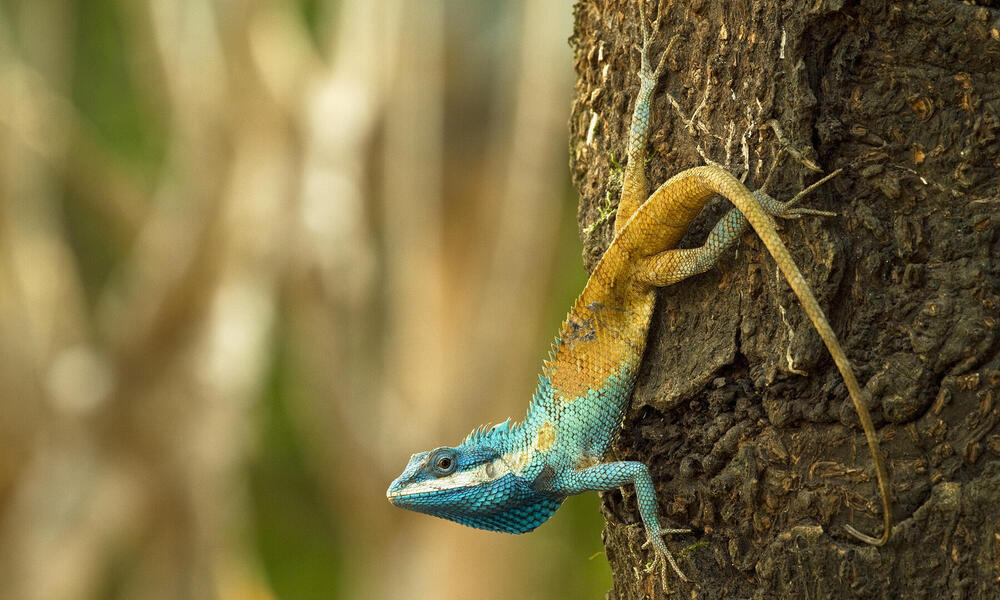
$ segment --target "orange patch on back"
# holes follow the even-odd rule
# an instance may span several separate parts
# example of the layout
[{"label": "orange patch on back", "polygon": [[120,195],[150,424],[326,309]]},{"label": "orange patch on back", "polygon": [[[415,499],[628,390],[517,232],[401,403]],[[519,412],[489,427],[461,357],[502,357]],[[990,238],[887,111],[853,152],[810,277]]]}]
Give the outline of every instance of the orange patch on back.
[{"label": "orange patch on back", "polygon": [[638,296],[630,302],[623,302],[623,298],[613,298],[600,293],[601,284],[594,284],[594,276],[564,322],[559,335],[560,344],[553,358],[545,366],[545,375],[551,380],[556,402],[571,402],[598,388],[611,376],[620,372],[624,364],[638,364],[644,348],[646,332],[653,301],[652,294]]}]

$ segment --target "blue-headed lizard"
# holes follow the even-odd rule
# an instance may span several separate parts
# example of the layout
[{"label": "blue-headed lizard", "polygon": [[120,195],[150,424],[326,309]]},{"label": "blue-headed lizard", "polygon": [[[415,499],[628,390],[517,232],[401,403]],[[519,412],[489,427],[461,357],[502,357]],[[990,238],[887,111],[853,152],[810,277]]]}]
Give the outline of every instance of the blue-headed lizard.
[{"label": "blue-headed lizard", "polygon": [[[388,487],[387,496],[394,505],[483,529],[513,533],[529,532],[548,519],[568,496],[586,491],[614,489],[631,483],[635,489],[640,514],[653,549],[686,581],[661,536],[666,533],[683,533],[688,529],[661,529],[656,492],[647,466],[637,461],[602,462],[623,420],[645,347],[656,289],[708,270],[750,223],[774,258],[830,352],[847,385],[873,457],[882,502],[883,532],[877,539],[845,526],[852,535],[870,544],[883,545],[892,531],[888,481],[873,425],[851,367],[815,297],[774,228],[770,216],[787,218],[826,213],[792,206],[802,195],[784,204],[759,191],[751,192],[727,171],[713,165],[690,169],[672,177],[647,198],[645,151],[650,125],[650,103],[670,45],[654,68],[649,58],[650,34],[646,19],[640,15],[643,35],[639,91],[632,118],[622,193],[615,223],[615,236],[561,327],[524,421],[476,429],[457,447],[446,446],[413,455],[402,474]],[[736,206],[716,224],[702,247],[691,249],[674,248],[703,205],[716,194],[726,197]]]}]

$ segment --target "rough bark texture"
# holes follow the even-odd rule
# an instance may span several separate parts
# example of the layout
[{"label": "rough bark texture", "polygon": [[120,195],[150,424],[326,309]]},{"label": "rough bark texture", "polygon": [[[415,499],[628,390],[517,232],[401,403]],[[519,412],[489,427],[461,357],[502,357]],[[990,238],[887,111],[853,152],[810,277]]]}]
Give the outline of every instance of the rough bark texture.
[{"label": "rough bark texture", "polygon": [[[829,171],[843,166],[846,172],[805,200],[807,205],[838,212],[838,217],[782,222],[787,242],[826,310],[869,396],[895,489],[893,537],[885,548],[866,547],[843,533],[845,522],[876,535],[880,526],[872,463],[845,390],[822,344],[756,238],[750,234],[714,270],[662,292],[641,375],[613,457],[645,461],[654,472],[666,526],[692,526],[697,533],[668,540],[677,551],[696,544],[680,562],[693,584],[672,580],[670,592],[642,568],[651,558],[631,490],[604,494],[606,547],[615,577],[609,598],[1000,598],[1000,198],[1000,12],[995,3],[846,1],[745,0],[733,2],[680,0],[663,4],[658,50],[674,35],[681,35],[656,95],[648,172],[653,187],[683,169],[715,160],[757,188],[785,144]],[[637,0],[579,1],[574,38],[578,81],[571,125],[572,170],[581,198],[579,222],[586,232],[621,189],[615,161],[623,156],[630,112],[638,84],[639,13]],[[779,162],[772,193],[784,200],[819,177],[787,153]],[[604,221],[585,234],[585,262],[591,268],[611,240],[612,224]],[[717,199],[696,222],[683,245],[696,246],[728,205]]]}]

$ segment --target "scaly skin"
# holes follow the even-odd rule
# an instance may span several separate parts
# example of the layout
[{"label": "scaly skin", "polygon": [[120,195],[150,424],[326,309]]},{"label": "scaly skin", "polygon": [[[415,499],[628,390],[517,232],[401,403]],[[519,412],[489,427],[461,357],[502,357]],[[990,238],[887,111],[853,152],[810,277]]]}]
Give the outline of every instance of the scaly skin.
[{"label": "scaly skin", "polygon": [[[650,126],[650,102],[664,59],[654,69],[648,58],[650,38],[644,18],[640,74],[641,84],[632,120],[626,172],[613,240],[563,323],[524,421],[475,430],[458,447],[444,447],[413,455],[403,473],[392,484],[386,494],[395,505],[485,529],[517,533],[530,531],[549,518],[567,496],[591,490],[610,490],[630,483],[635,487],[639,510],[654,551],[686,581],[661,536],[688,530],[660,528],[656,492],[647,465],[637,461],[603,462],[606,451],[620,428],[643,353],[657,289],[709,269],[725,249],[737,241],[749,222],[767,247],[823,339],[843,376],[863,426],[874,460],[883,503],[884,531],[879,539],[848,529],[865,542],[880,545],[887,540],[891,528],[888,483],[873,427],[852,370],[816,299],[773,226],[771,216],[787,218],[822,213],[775,201],[761,191],[751,192],[729,173],[715,166],[698,167],[675,175],[645,200],[644,150]],[[707,201],[716,194],[726,197],[737,207],[720,220],[700,249],[675,249],[676,244]]]}]

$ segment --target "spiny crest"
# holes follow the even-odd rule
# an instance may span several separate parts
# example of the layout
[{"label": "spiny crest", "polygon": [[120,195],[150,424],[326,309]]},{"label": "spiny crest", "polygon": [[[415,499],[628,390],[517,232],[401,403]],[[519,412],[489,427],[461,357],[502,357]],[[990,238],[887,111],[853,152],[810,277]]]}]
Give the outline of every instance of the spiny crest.
[{"label": "spiny crest", "polygon": [[538,385],[530,403],[528,408],[527,415],[531,415],[532,411],[537,407],[543,408],[551,402],[552,386],[551,381],[546,375],[544,370],[538,376]]},{"label": "spiny crest", "polygon": [[519,424],[511,425],[509,417],[507,420],[494,426],[490,424],[485,424],[473,430],[464,440],[462,444],[479,444],[491,441],[495,436],[502,435],[512,432]]},{"label": "spiny crest", "polygon": [[557,352],[561,342],[559,335],[555,335],[553,339],[547,358],[545,361],[547,363],[552,362],[555,358]]}]

